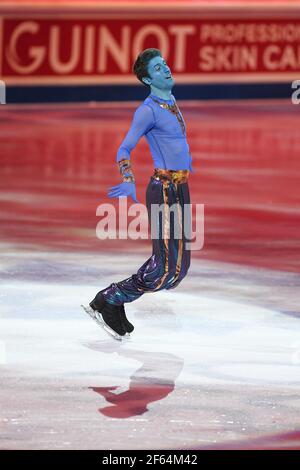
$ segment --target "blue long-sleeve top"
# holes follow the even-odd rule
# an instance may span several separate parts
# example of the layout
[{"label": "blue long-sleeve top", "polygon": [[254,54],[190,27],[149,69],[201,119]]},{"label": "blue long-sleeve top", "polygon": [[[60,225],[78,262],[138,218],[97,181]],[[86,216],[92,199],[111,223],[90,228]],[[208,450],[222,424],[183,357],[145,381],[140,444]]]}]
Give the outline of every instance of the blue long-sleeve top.
[{"label": "blue long-sleeve top", "polygon": [[[155,169],[156,168],[168,169],[172,170],[187,169],[194,172],[191,164],[192,160],[186,136],[186,130],[183,131],[182,127],[175,114],[162,107],[150,97],[162,103],[173,104],[177,101],[173,95],[171,100],[166,100],[158,97],[151,93],[136,110],[133,117],[130,129],[118,149],[116,161],[118,162],[122,159],[130,159],[130,153],[135,147],[143,135],[148,142]],[[180,115],[185,125],[181,111]]]}]

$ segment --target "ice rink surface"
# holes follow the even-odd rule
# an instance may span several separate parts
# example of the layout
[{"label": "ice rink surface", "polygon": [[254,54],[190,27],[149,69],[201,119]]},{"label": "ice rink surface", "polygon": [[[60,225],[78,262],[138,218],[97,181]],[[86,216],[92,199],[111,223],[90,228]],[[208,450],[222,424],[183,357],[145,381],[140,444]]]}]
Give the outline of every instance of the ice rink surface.
[{"label": "ice rink surface", "polygon": [[[292,314],[298,299],[299,281],[294,274],[272,273],[272,284],[269,270],[248,268],[238,269],[234,266],[211,262],[196,262],[188,279],[179,286],[176,293],[158,292],[152,295],[147,294],[126,307],[126,313],[136,327],[130,339],[119,342],[111,338],[79,308],[80,303],[89,301],[98,289],[105,287],[102,279],[113,280],[112,270],[125,261],[130,272],[134,272],[143,258],[137,256],[130,261],[109,255],[68,255],[62,260],[61,255],[53,253],[36,254],[33,258],[30,252],[4,256],[5,262],[1,272],[2,279],[15,275],[15,280],[2,283],[1,301],[5,308],[1,313],[1,447],[9,449],[99,449],[188,448],[229,442],[233,440],[247,440],[268,434],[280,434],[297,430],[299,423],[300,350],[299,319]],[[26,264],[29,275],[27,280],[18,279]],[[277,310],[274,299],[286,307],[287,314]],[[91,273],[99,277],[99,286],[90,280]],[[278,285],[290,283],[280,294]],[[252,301],[258,289],[261,301]]]},{"label": "ice rink surface", "polygon": [[[126,307],[126,314],[136,327],[130,339],[119,342],[111,338],[86,315],[79,305],[89,302],[99,290],[136,272],[151,253],[150,240],[98,240],[95,234],[97,204],[107,202],[106,187],[118,183],[118,174],[112,175],[113,155],[131,117],[131,109],[71,108],[66,109],[10,108],[4,117],[1,166],[0,367],[1,374],[0,449],[184,449],[209,448],[300,448],[300,426],[299,241],[299,142],[288,130],[287,122],[297,124],[298,116],[286,105],[252,105],[251,109],[226,104],[209,107],[186,106],[185,117],[190,124],[191,144],[197,175],[191,178],[192,201],[206,204],[205,249],[193,254],[189,273],[176,290],[146,294]],[[147,165],[135,160],[140,198],[152,169],[149,155],[144,153]],[[226,125],[238,126],[239,133],[232,145],[233,132],[220,131],[225,119]],[[284,124],[286,128],[279,145],[277,135]],[[147,152],[142,142],[135,155]]]}]

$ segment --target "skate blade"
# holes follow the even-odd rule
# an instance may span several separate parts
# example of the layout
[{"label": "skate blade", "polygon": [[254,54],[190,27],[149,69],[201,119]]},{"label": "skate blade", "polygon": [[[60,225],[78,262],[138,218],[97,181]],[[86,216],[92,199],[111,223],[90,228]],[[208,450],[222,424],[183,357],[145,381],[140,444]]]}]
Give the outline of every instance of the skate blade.
[{"label": "skate blade", "polygon": [[90,306],[84,307],[86,306],[82,305],[81,306],[88,315],[107,333],[115,339],[119,341],[122,341],[123,337],[121,336],[113,330],[106,324],[102,318],[101,313],[99,312],[94,311]]}]

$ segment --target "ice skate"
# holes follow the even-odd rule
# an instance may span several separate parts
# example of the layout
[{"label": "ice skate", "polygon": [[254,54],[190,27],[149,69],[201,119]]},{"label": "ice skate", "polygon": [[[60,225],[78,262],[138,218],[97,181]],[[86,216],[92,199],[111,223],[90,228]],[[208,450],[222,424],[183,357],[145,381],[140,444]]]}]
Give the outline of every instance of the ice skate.
[{"label": "ice skate", "polygon": [[120,311],[121,317],[124,327],[126,331],[126,337],[130,338],[130,333],[132,333],[134,329],[134,328],[133,324],[129,322],[128,318],[126,317],[124,305],[123,303],[121,306],[120,304]]},{"label": "ice skate", "polygon": [[108,326],[104,321],[101,315],[102,314],[98,312],[93,310],[89,305],[87,306],[81,305],[81,306],[88,315],[106,332],[115,339],[120,341],[122,340],[122,336],[121,336]]},{"label": "ice skate", "polygon": [[94,300],[90,302],[89,306],[82,306],[86,313],[100,326],[109,334],[116,340],[121,340],[126,335],[126,331],[123,324],[121,317],[120,310],[119,306],[111,304],[106,302],[102,294],[98,293]]}]

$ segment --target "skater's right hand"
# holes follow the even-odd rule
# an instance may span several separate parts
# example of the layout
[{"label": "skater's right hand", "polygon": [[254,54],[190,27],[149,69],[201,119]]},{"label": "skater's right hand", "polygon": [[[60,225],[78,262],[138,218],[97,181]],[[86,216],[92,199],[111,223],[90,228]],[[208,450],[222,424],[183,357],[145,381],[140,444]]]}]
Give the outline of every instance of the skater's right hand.
[{"label": "skater's right hand", "polygon": [[134,182],[123,182],[120,184],[109,188],[108,196],[111,198],[116,197],[124,197],[131,196],[134,202],[139,202],[136,197],[136,187]]}]

